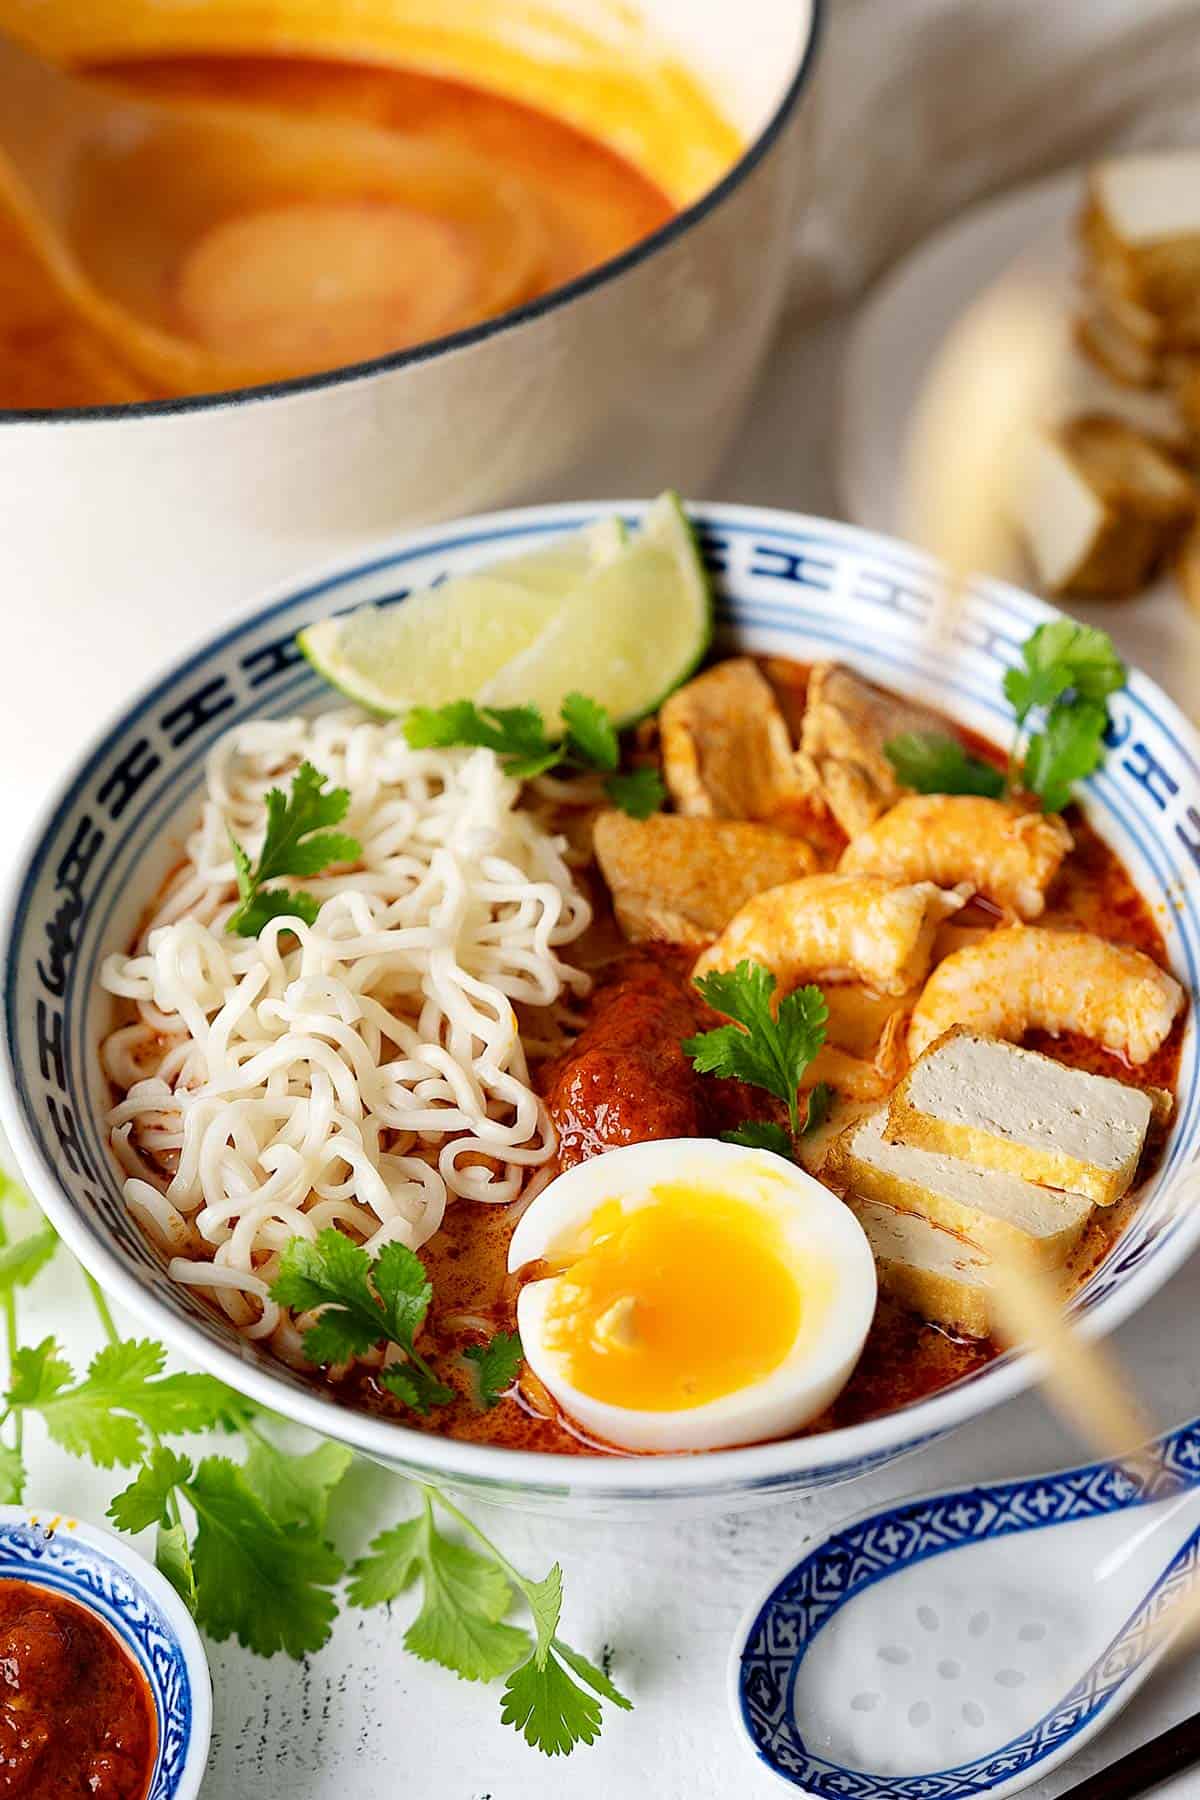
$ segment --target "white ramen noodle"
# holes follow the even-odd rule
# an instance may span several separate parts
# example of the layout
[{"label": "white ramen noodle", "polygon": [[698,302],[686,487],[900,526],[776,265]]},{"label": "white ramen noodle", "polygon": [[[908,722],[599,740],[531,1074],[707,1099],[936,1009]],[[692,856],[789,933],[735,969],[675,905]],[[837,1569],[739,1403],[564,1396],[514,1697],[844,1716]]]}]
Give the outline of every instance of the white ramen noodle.
[{"label": "white ramen noodle", "polygon": [[[344,711],[307,719],[249,723],[225,735],[210,751],[201,820],[134,953],[105,960],[103,986],[135,1003],[137,1018],[114,1029],[102,1048],[105,1071],[124,1096],[108,1120],[128,1206],[145,1231],[171,1255],[171,1275],[208,1293],[241,1329],[296,1359],[297,1332],[268,1295],[280,1252],[292,1237],[337,1224],[372,1251],[395,1239],[417,1250],[436,1232],[451,1198],[506,1203],[555,1151],[553,1126],[531,1086],[514,1004],[551,1018],[560,998],[586,993],[589,979],[558,955],[588,926],[591,908],[575,886],[560,839],[519,802],[519,789],[490,750],[411,749],[400,727]],[[255,857],[265,830],[265,794],[306,758],[351,796],[343,830],[360,840],[361,865],[303,880],[320,907],[316,922],[274,920],[253,940],[224,929],[236,902],[230,833]]]}]

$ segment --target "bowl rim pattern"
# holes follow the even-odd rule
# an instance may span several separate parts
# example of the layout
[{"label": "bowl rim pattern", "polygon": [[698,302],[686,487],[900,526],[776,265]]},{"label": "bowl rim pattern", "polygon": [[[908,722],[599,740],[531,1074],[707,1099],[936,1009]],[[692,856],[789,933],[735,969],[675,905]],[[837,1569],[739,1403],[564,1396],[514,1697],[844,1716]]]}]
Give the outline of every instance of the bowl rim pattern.
[{"label": "bowl rim pattern", "polygon": [[[232,669],[240,640],[256,643],[241,662],[246,711],[294,711],[297,685],[318,694],[320,681],[291,651],[295,617],[280,637],[279,615],[327,612],[332,591],[347,587],[352,605],[367,597],[402,598],[393,578],[411,564],[422,582],[449,557],[465,568],[521,539],[525,545],[615,510],[634,520],[645,503],[615,501],[518,509],[406,534],[360,561],[345,557],[307,582],[282,584],[267,601],[241,612],[123,706],[98,733],[48,801],[20,857],[0,926],[0,943],[7,951],[5,1040],[0,1047],[0,1116],[27,1180],[69,1245],[111,1293],[177,1349],[265,1405],[385,1462],[479,1488],[620,1501],[658,1494],[711,1497],[822,1485],[854,1476],[908,1451],[1029,1386],[1037,1370],[1030,1356],[1005,1356],[951,1388],[881,1418],[822,1434],[683,1457],[571,1457],[458,1442],[353,1411],[236,1342],[216,1344],[200,1321],[177,1316],[82,1215],[38,1125],[31,1092],[36,1060],[20,1051],[23,963],[36,973],[34,950],[23,944],[29,910],[61,825],[80,811],[88,790],[123,735],[137,745],[136,723],[225,660]],[[692,508],[710,564],[735,585],[745,576],[779,589],[779,600],[718,601],[718,625],[736,618],[760,636],[812,635],[877,670],[902,667],[896,645],[909,644],[911,688],[959,709],[1002,711],[995,671],[1033,625],[1057,615],[1043,603],[999,582],[975,583],[963,625],[963,660],[977,671],[974,691],[916,661],[914,623],[928,615],[935,586],[930,562],[897,542],[850,527],[771,509],[701,503]],[[1196,892],[1179,891],[1177,907],[1188,928],[1186,985],[1200,993],[1200,842],[1200,812],[1200,736],[1156,686],[1135,671],[1120,700],[1128,705],[1120,743],[1130,743],[1134,728],[1173,746],[1178,778],[1139,739],[1122,760],[1131,773],[1101,771],[1086,787],[1111,816],[1119,779],[1160,812],[1170,807]],[[1180,1265],[1200,1238],[1200,1211],[1168,1214],[1140,1239],[1136,1219],[1085,1286],[1084,1330],[1099,1333],[1118,1325]],[[1179,1119],[1155,1192],[1193,1154],[1200,1127],[1194,1020],[1182,1068]],[[867,654],[862,636],[827,606],[832,586],[855,571],[856,602],[877,612],[896,640]],[[1152,814],[1138,838],[1161,861],[1168,832]],[[169,769],[161,790],[194,789],[195,781]],[[233,720],[200,710],[211,740]],[[261,704],[254,701],[258,681],[281,683]],[[133,834],[123,826],[114,833],[118,856]],[[981,678],[992,697],[980,700]]]}]

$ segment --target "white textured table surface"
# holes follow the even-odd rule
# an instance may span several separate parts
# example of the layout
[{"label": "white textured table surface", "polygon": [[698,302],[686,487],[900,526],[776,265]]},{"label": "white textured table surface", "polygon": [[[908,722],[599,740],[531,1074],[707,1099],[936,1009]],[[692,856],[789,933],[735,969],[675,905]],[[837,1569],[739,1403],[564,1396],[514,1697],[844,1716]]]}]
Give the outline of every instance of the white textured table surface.
[{"label": "white textured table surface", "polygon": [[[206,1797],[230,1800],[609,1800],[643,1794],[663,1800],[724,1800],[786,1791],[755,1766],[734,1731],[725,1702],[726,1664],[735,1627],[750,1600],[807,1538],[854,1512],[913,1491],[1037,1470],[1076,1460],[1077,1448],[1031,1395],[861,1484],[746,1515],[677,1522],[599,1525],[492,1512],[485,1522],[517,1564],[539,1573],[557,1556],[566,1570],[565,1635],[593,1657],[611,1643],[616,1677],[636,1699],[633,1715],[608,1714],[603,1740],[566,1761],[544,1762],[499,1723],[497,1692],[469,1686],[405,1656],[399,1642],[406,1612],[344,1613],[329,1646],[302,1666],[277,1658],[267,1664],[229,1645],[212,1647],[216,1733]],[[99,619],[81,615],[72,666],[81,674],[64,707],[61,666],[8,687],[0,727],[0,826],[16,827],[71,746],[60,734],[63,715],[74,718],[81,736],[116,703],[127,678],[136,680],[173,652],[163,621]],[[787,332],[771,363],[754,420],[718,489],[721,497],[838,513],[829,473],[836,363],[843,330],[836,325]],[[1200,1271],[1187,1270],[1116,1341],[1156,1419],[1165,1425],[1195,1413],[1200,1355]],[[1112,1729],[1058,1776],[1027,1790],[1034,1800],[1047,1800],[1200,1705],[1200,1663],[1183,1659],[1139,1696]],[[42,1279],[27,1309],[30,1333],[56,1332],[81,1359],[96,1343],[81,1282],[68,1270]],[[35,1439],[33,1498],[100,1519],[113,1483]],[[412,1506],[403,1483],[364,1465],[347,1478],[357,1489],[355,1544]],[[1171,1800],[1200,1792],[1199,1772],[1159,1791]],[[1125,647],[1146,662],[1144,628]],[[1175,625],[1169,618],[1154,639],[1166,649]]]}]

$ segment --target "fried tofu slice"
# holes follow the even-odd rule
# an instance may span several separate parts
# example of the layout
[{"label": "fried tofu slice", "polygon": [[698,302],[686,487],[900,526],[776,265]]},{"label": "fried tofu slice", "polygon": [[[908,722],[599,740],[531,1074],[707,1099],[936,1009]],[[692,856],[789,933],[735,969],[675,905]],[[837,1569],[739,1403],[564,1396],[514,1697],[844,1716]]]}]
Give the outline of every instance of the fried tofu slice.
[{"label": "fried tofu slice", "polygon": [[715,939],[744,904],[759,892],[813,873],[817,866],[817,855],[804,840],[746,821],[659,814],[640,821],[616,810],[599,814],[593,832],[597,859],[611,892],[617,920],[625,937],[633,942],[654,939],[699,947]]},{"label": "fried tofu slice", "polygon": [[953,1233],[916,1214],[849,1193],[845,1200],[863,1227],[874,1255],[880,1288],[904,1306],[931,1321],[967,1337],[989,1337],[992,1327],[990,1261],[982,1250]]},{"label": "fried tofu slice", "polygon": [[883,747],[890,738],[911,731],[945,732],[945,722],[926,708],[895,698],[838,663],[816,664],[811,672],[800,740],[800,768],[812,791],[820,797],[849,839],[866,829],[907,791],[899,784]]},{"label": "fried tofu slice", "polygon": [[1051,592],[1119,598],[1138,592],[1184,533],[1196,510],[1196,491],[1185,473],[1159,445],[1121,418],[1092,413],[1075,418],[1036,439],[1019,526],[1041,586]]},{"label": "fried tofu slice", "polygon": [[1145,1090],[1068,1066],[1006,1040],[983,1036],[963,1026],[946,1032],[922,1054],[892,1094],[884,1135],[887,1141],[963,1159],[977,1167],[1012,1174],[1030,1182],[1084,1196],[1101,1206],[1113,1206],[1131,1186],[1157,1101]]},{"label": "fried tofu slice", "polygon": [[768,682],[750,658],[734,658],[717,664],[671,695],[661,708],[659,722],[664,778],[678,813],[687,816],[767,822],[784,820],[805,806],[805,784],[798,771],[786,723]]},{"label": "fried tofu slice", "polygon": [[1047,1269],[1061,1267],[1079,1240],[1093,1211],[1087,1197],[1042,1186],[1005,1172],[980,1168],[955,1156],[886,1139],[888,1108],[884,1104],[841,1133],[826,1155],[823,1174],[834,1186],[920,1216],[961,1236],[987,1253],[1028,1257]]},{"label": "fried tofu slice", "polygon": [[1170,341],[1187,342],[1183,322],[1196,319],[1196,298],[1200,285],[1200,152],[1193,148],[1134,154],[1102,161],[1091,170],[1080,233],[1090,259],[1127,298],[1160,319]]}]

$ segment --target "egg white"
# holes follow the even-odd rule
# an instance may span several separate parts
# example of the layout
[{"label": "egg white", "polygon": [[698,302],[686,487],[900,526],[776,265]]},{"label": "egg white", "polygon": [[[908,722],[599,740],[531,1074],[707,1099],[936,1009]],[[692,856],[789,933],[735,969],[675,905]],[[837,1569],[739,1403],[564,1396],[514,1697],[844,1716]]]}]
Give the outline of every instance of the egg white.
[{"label": "egg white", "polygon": [[[647,1142],[609,1151],[560,1175],[535,1198],[513,1232],[508,1261],[510,1273],[541,1259],[563,1264],[586,1248],[592,1216],[604,1202],[618,1200],[626,1211],[653,1204],[656,1185],[686,1183],[758,1206],[775,1222],[795,1269],[802,1299],[800,1320],[791,1349],[769,1375],[696,1407],[667,1411],[638,1410],[601,1401],[577,1389],[568,1378],[569,1356],[547,1345],[546,1322],[559,1277],[528,1281],[518,1296],[517,1319],[526,1361],[566,1414],[588,1433],[612,1445],[635,1451],[696,1451],[780,1437],[800,1428],[827,1407],[849,1379],[861,1351],[875,1311],[877,1285],[874,1259],[864,1231],[848,1208],[810,1175],[782,1157],[716,1140],[688,1138]],[[817,1264],[830,1287],[826,1305],[805,1304],[804,1270]]]}]

